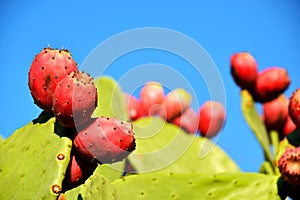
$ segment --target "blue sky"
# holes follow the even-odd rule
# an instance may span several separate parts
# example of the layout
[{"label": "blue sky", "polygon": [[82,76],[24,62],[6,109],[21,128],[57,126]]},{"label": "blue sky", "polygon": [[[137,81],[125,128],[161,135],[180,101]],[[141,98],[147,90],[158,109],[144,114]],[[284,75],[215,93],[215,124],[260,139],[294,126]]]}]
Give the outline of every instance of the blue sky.
[{"label": "blue sky", "polygon": [[[264,0],[240,1],[236,0],[222,1],[186,1],[181,3],[168,1],[112,1],[108,2],[94,1],[83,2],[75,1],[53,1],[49,2],[12,0],[0,2],[0,53],[1,57],[0,62],[2,76],[0,80],[0,88],[2,92],[0,100],[2,111],[1,119],[0,134],[7,138],[16,129],[26,124],[40,113],[40,109],[34,105],[27,84],[27,74],[34,55],[49,43],[53,47],[57,48],[64,47],[70,50],[75,60],[80,66],[92,50],[102,42],[114,35],[131,29],[147,27],[158,27],[173,30],[190,37],[203,47],[217,66],[223,81],[226,94],[227,121],[217,143],[233,158],[244,171],[257,171],[263,159],[261,150],[241,115],[239,89],[234,83],[229,70],[229,58],[232,53],[240,51],[249,51],[256,59],[261,70],[271,66],[279,66],[284,67],[288,70],[292,82],[285,94],[289,97],[293,91],[300,86],[300,69],[299,65],[300,43],[300,11],[300,5],[297,0],[281,1]],[[106,73],[116,79],[120,78],[127,70],[148,63],[159,63],[177,69],[185,75],[195,89],[200,104],[210,98],[208,91],[202,79],[194,76],[192,69],[187,62],[177,56],[158,50],[130,52],[114,62],[108,69]],[[145,82],[150,78],[145,75]]]}]

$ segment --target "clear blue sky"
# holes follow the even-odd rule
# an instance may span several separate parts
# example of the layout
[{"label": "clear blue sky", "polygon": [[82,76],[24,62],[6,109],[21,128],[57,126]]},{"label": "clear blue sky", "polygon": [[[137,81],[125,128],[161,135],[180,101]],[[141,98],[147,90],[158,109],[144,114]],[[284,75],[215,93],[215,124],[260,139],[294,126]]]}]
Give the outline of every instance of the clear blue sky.
[{"label": "clear blue sky", "polygon": [[[223,80],[226,94],[227,122],[217,142],[238,164],[245,171],[257,171],[262,161],[262,152],[241,115],[239,89],[234,83],[229,71],[229,58],[232,53],[240,51],[248,51],[254,55],[259,65],[259,70],[275,65],[287,68],[292,82],[285,94],[289,96],[294,90],[300,86],[300,65],[299,61],[300,51],[300,4],[297,0],[281,1],[268,0],[264,1],[253,0],[249,1],[186,1],[180,4],[173,1],[105,1],[80,1],[53,1],[49,2],[12,0],[13,1],[0,1],[0,63],[2,75],[0,81],[0,87],[2,94],[0,99],[1,109],[1,119],[0,134],[7,138],[16,129],[28,123],[42,111],[34,105],[27,84],[27,74],[34,55],[49,43],[53,47],[64,47],[68,48],[79,65],[97,45],[112,36],[121,32],[135,28],[152,27],[166,28],[177,31],[188,36],[201,45],[205,49],[217,66]],[[107,74],[117,79],[121,77],[123,72],[133,67],[151,62],[160,63],[172,67],[186,66],[185,71],[192,73],[186,63],[177,57],[158,51],[129,53],[113,63]],[[202,81],[191,76],[192,87],[203,92],[197,96],[200,104],[210,97]],[[119,67],[124,66],[123,71]],[[146,82],[148,77],[144,76]]]}]

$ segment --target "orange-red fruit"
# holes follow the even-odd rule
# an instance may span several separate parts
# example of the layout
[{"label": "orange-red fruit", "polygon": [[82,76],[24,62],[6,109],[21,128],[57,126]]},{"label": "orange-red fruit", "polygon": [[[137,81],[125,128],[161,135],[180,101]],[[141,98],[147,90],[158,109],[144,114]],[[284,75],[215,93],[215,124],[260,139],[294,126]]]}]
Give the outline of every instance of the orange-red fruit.
[{"label": "orange-red fruit", "polygon": [[71,155],[71,159],[67,169],[63,183],[63,188],[64,190],[68,190],[78,186],[83,183],[84,183],[86,179],[90,177],[96,168],[97,167],[97,163],[96,162],[92,162],[82,159],[79,155],[72,153]]},{"label": "orange-red fruit", "polygon": [[246,89],[250,90],[254,87],[258,72],[258,67],[256,61],[252,55],[248,52],[240,52],[232,55],[230,61],[231,69],[231,73],[237,85],[241,87],[242,89]]},{"label": "orange-red fruit", "polygon": [[176,117],[173,121],[173,123],[180,127],[184,130],[189,133],[196,133],[198,129],[198,126],[199,122],[197,113],[191,108],[189,108],[185,110],[180,116]]},{"label": "orange-red fruit", "polygon": [[293,92],[292,96],[290,97],[289,106],[289,114],[293,122],[295,123],[296,127],[300,128],[300,88],[297,89],[297,90]]},{"label": "orange-red fruit", "polygon": [[84,158],[88,160],[96,160],[100,163],[111,163],[123,160],[126,157],[135,149],[135,141],[132,124],[115,118],[107,117],[100,117],[92,120],[85,124],[86,127],[82,128],[74,138],[74,146],[77,152]]},{"label": "orange-red fruit", "polygon": [[28,83],[30,91],[36,105],[37,105],[44,110],[51,113],[52,105],[52,96],[59,81],[63,79],[67,74],[75,70],[78,70],[77,66],[70,53],[68,50],[60,50],[49,48],[44,48],[40,53],[36,55],[30,67],[28,75]]},{"label": "orange-red fruit", "polygon": [[158,112],[161,117],[167,121],[171,121],[175,118],[181,115],[187,109],[188,109],[191,103],[191,95],[185,90],[181,88],[177,88],[168,93],[161,104],[161,105]]},{"label": "orange-red fruit", "polygon": [[254,91],[252,91],[255,101],[263,103],[271,101],[276,98],[285,91],[288,87],[290,83],[290,79],[286,70],[286,69],[278,67],[271,67],[266,69],[259,73],[258,77],[257,77]]},{"label": "orange-red fruit", "polygon": [[130,119],[134,121],[135,120],[139,118],[144,116],[145,114],[144,109],[142,107],[140,100],[133,96],[129,94],[125,93],[124,92],[124,97],[126,105],[127,105],[127,111],[130,118]]},{"label": "orange-red fruit", "polygon": [[283,179],[293,185],[300,185],[300,147],[296,147],[298,148],[291,148],[286,150],[280,158],[278,162],[278,167]]},{"label": "orange-red fruit", "polygon": [[211,138],[218,134],[223,127],[225,122],[225,116],[226,118],[225,110],[223,106],[220,102],[212,101],[207,101],[200,107],[199,112],[199,122],[198,129],[201,135],[205,137]]},{"label": "orange-red fruit", "polygon": [[52,110],[55,116],[59,123],[65,127],[71,128],[75,126],[80,126],[89,120],[97,105],[97,90],[94,84],[94,80],[89,74],[79,71],[74,71],[63,78],[58,84],[55,90],[53,97],[53,106]]},{"label": "orange-red fruit", "polygon": [[163,101],[164,97],[164,90],[161,84],[157,82],[147,82],[141,90],[140,94],[140,98],[141,104],[143,108],[145,113],[148,115],[153,115],[157,114],[158,108],[159,108],[158,104],[159,104]]},{"label": "orange-red fruit", "polygon": [[289,115],[288,117],[280,134],[283,139],[285,137],[296,129],[296,125],[295,124],[291,119]]},{"label": "orange-red fruit", "polygon": [[263,114],[264,122],[268,130],[272,130],[281,131],[283,128],[287,120],[288,116],[288,106],[289,102],[288,101],[284,95],[280,95],[279,97],[269,102],[263,104]]}]

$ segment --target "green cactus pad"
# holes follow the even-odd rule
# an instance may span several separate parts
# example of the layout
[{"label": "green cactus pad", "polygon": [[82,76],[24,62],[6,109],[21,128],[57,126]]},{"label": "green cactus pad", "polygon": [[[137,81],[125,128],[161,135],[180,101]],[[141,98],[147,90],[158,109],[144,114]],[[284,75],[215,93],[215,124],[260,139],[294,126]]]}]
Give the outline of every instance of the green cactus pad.
[{"label": "green cactus pad", "polygon": [[78,187],[72,190],[68,191],[64,194],[64,199],[69,200],[93,199],[106,200],[111,200],[115,199],[122,200],[135,199],[154,200],[160,200],[187,199],[191,200],[206,199],[222,200],[226,199],[237,200],[243,199],[280,200],[280,198],[277,194],[277,184],[278,176],[266,175],[255,173],[225,173],[209,175],[198,173],[166,173],[160,172],[132,175],[128,176],[112,181],[101,175],[101,170],[97,169],[91,177],[87,180],[85,184]]},{"label": "green cactus pad", "polygon": [[254,100],[253,99],[250,93],[246,90],[242,90],[241,95],[241,107],[243,114],[244,117],[248,125],[256,137],[260,144],[263,150],[265,158],[265,160],[271,163],[273,163],[273,155],[270,149],[270,144],[268,134],[266,128],[259,115],[256,109]]},{"label": "green cactus pad", "polygon": [[138,173],[152,172],[158,170],[168,172],[199,172],[211,174],[222,172],[239,172],[239,168],[237,166],[229,157],[226,153],[208,139],[194,135],[188,134],[175,125],[167,123],[159,117],[153,117],[149,118],[142,118],[134,122],[134,129],[136,141],[136,150],[129,155],[129,161]]},{"label": "green cactus pad", "polygon": [[53,118],[46,123],[42,124],[33,124],[32,122],[22,128],[17,130],[7,139],[0,145],[0,198],[1,199],[56,199],[61,189],[63,178],[70,159],[70,153],[72,144],[71,140],[65,137],[61,138],[53,132],[55,119]]},{"label": "green cactus pad", "polygon": [[93,114],[93,117],[98,117],[103,116],[114,117],[127,121],[129,120],[129,116],[128,116],[123,94],[120,87],[112,78],[108,77],[101,77],[95,80],[95,84],[97,88],[98,98],[98,105],[96,109]]},{"label": "green cactus pad", "polygon": [[[136,175],[126,177],[113,183],[117,186],[118,199],[127,199],[128,195],[131,195],[139,197],[143,196],[144,199],[220,199],[278,199],[276,185],[277,177],[257,174],[225,174],[211,175],[195,174],[191,173],[187,174],[170,174],[152,173],[154,174]],[[138,185],[147,185],[147,187],[138,187]],[[157,188],[160,188],[161,192],[158,192]],[[134,188],[131,192],[130,188]],[[127,190],[125,192],[125,185]]]},{"label": "green cactus pad", "polygon": [[98,166],[97,169],[102,175],[110,180],[114,180],[119,178],[123,176],[122,175],[124,170],[125,165],[125,161],[124,160],[122,161],[110,164],[103,164]]},{"label": "green cactus pad", "polygon": [[137,199],[162,200],[185,199],[192,200],[205,199],[222,200],[227,199],[236,200],[245,199],[274,200],[281,200],[277,194],[277,181],[278,177],[274,176],[260,174],[250,173],[223,174],[209,175],[205,175],[197,173],[172,174],[162,173],[148,173],[150,174],[133,175],[111,182],[115,189],[116,199],[120,200]]}]

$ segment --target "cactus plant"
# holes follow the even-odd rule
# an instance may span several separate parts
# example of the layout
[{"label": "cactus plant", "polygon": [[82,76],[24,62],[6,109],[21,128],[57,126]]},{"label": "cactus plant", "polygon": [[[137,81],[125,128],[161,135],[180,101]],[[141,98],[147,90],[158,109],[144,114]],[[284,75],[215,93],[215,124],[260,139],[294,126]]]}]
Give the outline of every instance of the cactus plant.
[{"label": "cactus plant", "polygon": [[[280,179],[276,163],[280,156],[286,149],[300,144],[299,132],[298,128],[288,136],[284,141],[278,144],[278,132],[272,132],[269,136],[265,126],[260,118],[251,95],[248,91],[244,90],[241,93],[241,108],[246,121],[261,145],[265,156],[265,161],[262,165],[261,173],[242,173],[236,164],[226,153],[209,139],[193,134],[188,134],[177,125],[166,122],[162,118],[153,116],[141,118],[133,122],[136,141],[136,150],[130,154],[126,163],[125,160],[110,164],[99,164],[93,174],[82,184],[75,188],[65,191],[61,188],[70,159],[72,141],[65,132],[72,130],[61,127],[55,120],[52,114],[44,112],[36,119],[17,131],[7,139],[0,142],[0,199],[57,199],[61,200],[98,199],[108,200],[113,199],[201,199],[283,199],[291,193],[286,193],[286,183]],[[129,117],[121,88],[114,80],[108,77],[101,77],[95,81],[98,93],[98,105],[92,117],[115,117],[127,121]],[[125,164],[130,164],[135,169],[124,174]],[[271,143],[275,147],[276,157],[270,147]]]}]

